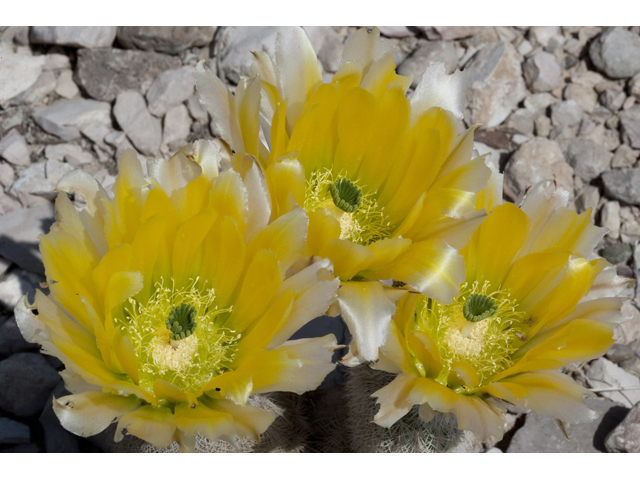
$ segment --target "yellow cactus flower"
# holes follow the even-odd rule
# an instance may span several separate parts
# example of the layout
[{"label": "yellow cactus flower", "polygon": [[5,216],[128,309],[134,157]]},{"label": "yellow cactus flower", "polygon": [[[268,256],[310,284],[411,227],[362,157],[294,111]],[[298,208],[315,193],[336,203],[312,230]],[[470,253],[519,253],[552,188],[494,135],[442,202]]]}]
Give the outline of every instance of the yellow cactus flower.
[{"label": "yellow cactus flower", "polygon": [[613,322],[623,320],[621,309],[624,299],[617,297],[627,284],[604,259],[587,260],[604,231],[590,222],[590,210],[580,215],[566,208],[567,192],[552,192],[553,186],[549,182],[536,188],[526,196],[520,208],[506,203],[489,214],[461,252],[466,265],[466,277],[454,302],[448,306],[422,295],[409,293],[399,302],[387,342],[381,349],[380,360],[373,368],[398,374],[393,381],[373,394],[381,406],[373,421],[388,428],[418,404],[420,418],[427,423],[438,412],[455,414],[460,429],[473,431],[481,440],[491,435],[501,439],[504,430],[503,401],[553,416],[566,423],[589,421],[598,416],[584,404],[583,397],[588,391],[557,370],[570,363],[590,360],[600,356],[613,344]]},{"label": "yellow cactus flower", "polygon": [[[187,145],[169,160],[148,160],[146,178],[136,153],[130,150],[123,153],[112,199],[90,174],[76,170],[65,175],[57,185],[56,222],[39,241],[51,295],[38,291],[31,306],[26,298],[17,306],[16,319],[25,338],[41,344],[45,352],[61,359],[66,369],[61,374],[71,395],[54,400],[53,409],[65,428],[80,436],[96,435],[117,420],[116,441],[130,433],[162,449],[176,440],[183,451],[193,451],[197,435],[233,442],[236,437],[258,440],[275,418],[272,414],[247,404],[250,394],[277,391],[302,393],[316,388],[332,369],[331,354],[337,348],[335,336],[288,341],[291,335],[313,318],[323,314],[334,300],[340,280],[332,278],[330,260],[300,263],[309,221],[301,207],[269,223],[270,203],[260,168],[248,157],[237,169],[221,169],[222,150],[217,142],[200,141]],[[71,192],[82,195],[87,205],[78,211],[66,194]]]},{"label": "yellow cactus flower", "polygon": [[272,219],[301,206],[308,212],[310,222],[306,253],[331,259],[342,284],[338,294],[340,308],[353,336],[359,353],[365,359],[375,359],[380,345],[384,342],[397,295],[378,281],[391,279],[445,303],[451,303],[464,276],[464,265],[458,251],[481,220],[480,209],[491,210],[501,199],[502,180],[495,167],[485,164],[485,157],[472,158],[474,126],[458,136],[458,123],[462,116],[467,84],[461,72],[446,76],[443,63],[430,66],[409,101],[405,96],[412,79],[395,73],[394,48],[390,40],[381,39],[379,30],[359,29],[345,44],[341,65],[329,83],[324,83],[315,52],[303,28],[286,27],[278,30],[275,49],[276,64],[263,52],[256,53],[251,78],[242,78],[233,97],[221,81],[200,63],[197,68],[196,84],[203,106],[209,111],[220,134],[235,153],[246,152],[257,157],[264,168],[273,204]]}]

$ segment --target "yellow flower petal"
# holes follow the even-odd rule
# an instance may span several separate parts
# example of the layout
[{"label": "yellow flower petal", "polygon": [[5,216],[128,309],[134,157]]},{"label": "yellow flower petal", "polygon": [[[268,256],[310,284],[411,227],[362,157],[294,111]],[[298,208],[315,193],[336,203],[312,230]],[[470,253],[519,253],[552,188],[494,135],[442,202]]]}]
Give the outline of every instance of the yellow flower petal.
[{"label": "yellow flower petal", "polygon": [[372,397],[377,398],[377,403],[381,406],[374,418],[373,421],[380,426],[388,428],[410,411],[414,404],[406,400],[413,387],[416,380],[411,376],[403,374],[399,374],[390,384],[382,388],[373,394]]},{"label": "yellow flower petal", "polygon": [[171,409],[148,406],[144,406],[124,414],[120,419],[116,428],[115,441],[117,442],[122,440],[125,434],[135,435],[158,448],[166,448],[175,440],[174,435],[176,427]]}]

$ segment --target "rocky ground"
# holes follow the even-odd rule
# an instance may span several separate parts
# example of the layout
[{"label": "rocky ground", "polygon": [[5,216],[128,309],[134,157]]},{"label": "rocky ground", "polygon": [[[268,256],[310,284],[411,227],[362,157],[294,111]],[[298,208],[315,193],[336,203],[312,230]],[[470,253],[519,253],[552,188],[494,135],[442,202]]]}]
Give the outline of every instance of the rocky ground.
[{"label": "rocky ground", "polygon": [[[20,297],[45,281],[36,235],[47,231],[53,220],[52,189],[63,174],[76,167],[92,173],[107,187],[113,185],[119,154],[128,147],[148,156],[169,155],[186,142],[215,136],[208,114],[200,107],[194,92],[194,66],[202,58],[233,88],[252,62],[251,50],[274,53],[275,27],[0,27],[0,332],[0,452],[100,452],[99,446],[62,430],[51,408],[51,397],[65,394],[58,372],[63,368],[57,359],[38,353],[38,347],[23,341],[11,311]],[[470,85],[465,123],[484,125],[475,133],[479,153],[489,150],[504,171],[506,197],[513,200],[524,187],[551,177],[572,193],[577,212],[592,208],[593,221],[609,230],[598,252],[616,266],[620,275],[636,279],[638,265],[634,262],[640,227],[640,28],[560,27],[380,27],[383,34],[397,44],[398,73],[414,76],[414,87],[428,63],[442,60],[450,72],[457,68],[469,72]],[[602,359],[568,369],[577,380],[598,393],[592,405],[604,413],[592,424],[568,427],[568,441],[552,418],[515,409],[509,414],[510,430],[501,442],[486,442],[478,448],[490,452],[555,452],[640,451],[640,317],[633,306],[634,319],[618,328],[618,341]],[[338,68],[344,42],[356,27],[313,27],[307,29],[327,78]]]}]

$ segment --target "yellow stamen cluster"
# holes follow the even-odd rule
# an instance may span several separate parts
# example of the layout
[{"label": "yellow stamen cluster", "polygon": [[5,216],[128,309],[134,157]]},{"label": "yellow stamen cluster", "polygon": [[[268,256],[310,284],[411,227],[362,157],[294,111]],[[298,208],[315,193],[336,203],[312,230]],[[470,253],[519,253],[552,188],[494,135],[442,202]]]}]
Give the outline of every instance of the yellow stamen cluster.
[{"label": "yellow stamen cluster", "polygon": [[[418,306],[417,327],[431,337],[438,345],[444,368],[437,380],[445,384],[453,360],[465,360],[476,370],[482,384],[496,373],[508,368],[514,363],[510,356],[523,344],[524,336],[529,329],[522,312],[518,311],[516,303],[505,290],[491,291],[491,285],[486,281],[481,286],[478,281],[470,285],[466,283],[461,286],[460,294],[451,305],[443,305],[425,297]],[[465,315],[465,305],[469,310],[469,304],[478,302],[486,303],[489,309],[487,317],[474,321],[468,321]]]},{"label": "yellow stamen cluster", "polygon": [[[224,372],[234,356],[234,347],[240,337],[233,331],[223,327],[223,323],[232,308],[219,308],[215,301],[215,291],[200,284],[198,277],[183,288],[176,288],[173,280],[170,288],[164,285],[164,281],[156,283],[155,290],[147,302],[141,303],[132,298],[127,301],[124,317],[117,319],[121,325],[131,336],[137,357],[141,387],[152,392],[155,379],[163,379],[188,392],[197,392],[201,386],[213,377]],[[182,339],[172,339],[172,332],[167,326],[167,320],[177,307],[186,305],[195,311],[194,321],[198,324],[193,333]]]},{"label": "yellow stamen cluster", "polygon": [[349,184],[360,189],[357,208],[352,211],[346,211],[335,204],[332,186],[339,185],[347,180],[345,175],[341,174],[335,175],[333,171],[326,169],[313,171],[306,183],[304,207],[306,211],[311,212],[319,208],[327,208],[340,223],[341,231],[340,238],[364,245],[368,245],[374,242],[388,237],[394,231],[394,226],[390,224],[384,210],[375,199],[374,192],[367,191],[366,187],[358,185],[358,181],[348,180]]}]

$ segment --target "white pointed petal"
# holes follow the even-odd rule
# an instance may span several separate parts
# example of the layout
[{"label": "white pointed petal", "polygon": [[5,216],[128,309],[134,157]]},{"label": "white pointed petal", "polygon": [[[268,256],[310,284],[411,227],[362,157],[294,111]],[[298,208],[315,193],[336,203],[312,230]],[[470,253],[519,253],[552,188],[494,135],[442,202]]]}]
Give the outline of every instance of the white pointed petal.
[{"label": "white pointed petal", "polygon": [[621,295],[624,290],[633,284],[633,280],[625,277],[617,276],[616,267],[612,266],[608,266],[597,276],[593,283],[589,292],[581,301],[582,302],[608,297],[615,297]]},{"label": "white pointed petal", "polygon": [[464,115],[464,106],[466,99],[467,81],[467,77],[465,73],[457,71],[450,75],[446,74],[444,63],[439,62],[431,65],[426,69],[411,99],[411,123],[414,124],[419,117],[430,108],[435,107],[440,107],[453,113],[459,121]]},{"label": "white pointed petal", "polygon": [[64,428],[77,435],[85,437],[91,436],[101,432],[123,415],[137,408],[141,404],[141,400],[134,396],[122,396],[96,391],[88,392],[66,396],[59,399],[53,399],[53,410]]},{"label": "white pointed petal", "polygon": [[58,183],[55,189],[57,191],[62,191],[68,193],[78,193],[84,198],[87,204],[87,210],[94,216],[99,208],[99,202],[104,201],[110,201],[108,194],[95,178],[88,173],[82,170],[76,169],[64,174]]},{"label": "white pointed petal", "polygon": [[271,202],[263,170],[253,157],[254,163],[244,177],[244,182],[247,192],[248,207],[247,226],[245,234],[245,239],[247,244],[253,236],[267,225],[271,214]]},{"label": "white pointed petal", "polygon": [[371,396],[378,399],[376,403],[381,406],[373,420],[377,424],[383,427],[389,428],[398,420],[407,414],[414,405],[407,401],[407,397],[413,386],[415,378],[411,376],[403,374],[399,374],[391,383],[372,394]]},{"label": "white pointed petal", "polygon": [[299,27],[280,27],[276,37],[276,61],[280,76],[283,98],[288,101],[287,118],[290,126],[295,124],[307,100],[322,82],[322,73],[312,45],[305,31]]},{"label": "white pointed petal", "polygon": [[388,336],[389,330],[389,323],[397,307],[387,298],[381,283],[375,282],[344,282],[338,292],[338,301],[345,321],[358,347],[359,354],[368,360],[376,360],[378,356],[378,348],[384,344]]},{"label": "white pointed petal", "polygon": [[200,61],[196,67],[196,88],[202,105],[211,115],[217,130],[225,141],[236,151],[242,151],[244,146],[241,133],[236,114],[235,99],[222,82],[208,69],[204,65],[204,61]]},{"label": "white pointed petal", "polygon": [[366,28],[362,28],[353,33],[346,43],[343,53],[340,65],[341,67],[348,62],[359,61],[363,68],[362,76],[365,76],[375,61],[379,60],[386,52],[394,50],[394,46],[391,40],[380,38],[380,32],[375,26],[369,34]]}]

